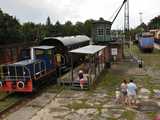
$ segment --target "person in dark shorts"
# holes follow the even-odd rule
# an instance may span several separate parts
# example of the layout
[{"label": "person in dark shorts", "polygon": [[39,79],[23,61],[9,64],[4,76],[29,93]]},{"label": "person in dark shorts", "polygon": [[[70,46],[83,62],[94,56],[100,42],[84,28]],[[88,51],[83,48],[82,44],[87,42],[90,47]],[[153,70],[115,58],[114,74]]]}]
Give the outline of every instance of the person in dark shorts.
[{"label": "person in dark shorts", "polygon": [[121,101],[125,103],[123,104],[127,104],[128,102],[127,90],[128,84],[126,80],[122,80],[124,81],[122,82],[120,87],[121,89],[121,93],[122,97],[121,95]]}]

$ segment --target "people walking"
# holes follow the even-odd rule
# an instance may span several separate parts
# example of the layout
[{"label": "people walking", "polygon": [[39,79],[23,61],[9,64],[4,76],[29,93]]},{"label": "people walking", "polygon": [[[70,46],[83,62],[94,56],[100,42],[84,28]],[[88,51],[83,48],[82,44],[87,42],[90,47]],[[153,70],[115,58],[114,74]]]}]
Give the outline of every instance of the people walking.
[{"label": "people walking", "polygon": [[124,81],[122,82],[120,87],[121,89],[121,101],[125,104],[129,103],[128,102],[128,98],[127,93],[128,84],[126,80],[122,80]]},{"label": "people walking", "polygon": [[132,105],[136,105],[136,100],[137,88],[136,84],[132,81],[134,80],[130,80],[129,84],[127,86],[128,102],[128,105],[131,106]]}]

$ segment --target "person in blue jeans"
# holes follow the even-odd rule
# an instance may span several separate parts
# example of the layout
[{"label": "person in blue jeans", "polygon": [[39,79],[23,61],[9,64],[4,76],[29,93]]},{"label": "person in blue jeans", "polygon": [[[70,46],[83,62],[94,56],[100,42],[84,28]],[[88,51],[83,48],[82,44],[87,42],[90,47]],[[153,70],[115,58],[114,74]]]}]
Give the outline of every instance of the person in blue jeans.
[{"label": "person in blue jeans", "polygon": [[130,80],[129,84],[127,86],[128,102],[129,106],[132,105],[136,105],[136,99],[137,91],[137,87],[135,83],[134,84],[133,80]]}]

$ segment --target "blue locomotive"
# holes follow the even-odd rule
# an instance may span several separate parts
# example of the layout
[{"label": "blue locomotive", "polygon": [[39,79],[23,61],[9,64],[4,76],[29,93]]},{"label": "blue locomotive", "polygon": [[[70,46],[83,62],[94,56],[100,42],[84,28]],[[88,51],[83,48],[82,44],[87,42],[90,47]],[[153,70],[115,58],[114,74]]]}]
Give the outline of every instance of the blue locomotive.
[{"label": "blue locomotive", "polygon": [[3,65],[0,66],[1,70],[0,71],[1,75],[0,80],[0,88],[2,91],[11,92],[32,92],[37,89],[42,82],[46,82],[44,81],[48,79],[44,79],[44,78],[54,74],[56,70],[56,67],[54,55],[55,47],[53,46],[40,46],[36,47],[31,47],[30,50],[31,54],[30,59],[23,60],[15,63]]},{"label": "blue locomotive", "polygon": [[154,39],[151,35],[146,33],[147,34],[143,34],[142,37],[140,37],[138,41],[140,49],[144,52],[152,52],[154,48]]}]

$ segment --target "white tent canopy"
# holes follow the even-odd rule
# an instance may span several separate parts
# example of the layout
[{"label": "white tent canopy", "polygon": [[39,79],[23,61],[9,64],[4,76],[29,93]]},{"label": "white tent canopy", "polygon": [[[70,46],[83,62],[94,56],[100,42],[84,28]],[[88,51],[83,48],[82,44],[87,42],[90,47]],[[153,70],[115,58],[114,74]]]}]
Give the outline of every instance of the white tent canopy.
[{"label": "white tent canopy", "polygon": [[69,51],[70,53],[74,53],[87,54],[92,54],[92,55],[100,51],[105,48],[106,48],[106,46],[94,45],[89,45],[84,47],[83,47]]}]

